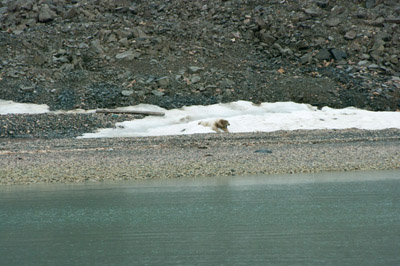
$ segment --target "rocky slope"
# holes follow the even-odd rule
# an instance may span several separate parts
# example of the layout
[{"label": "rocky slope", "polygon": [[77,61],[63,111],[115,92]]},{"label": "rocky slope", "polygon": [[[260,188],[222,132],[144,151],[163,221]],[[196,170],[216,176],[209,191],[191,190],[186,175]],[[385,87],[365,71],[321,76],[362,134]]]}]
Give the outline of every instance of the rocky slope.
[{"label": "rocky slope", "polygon": [[400,5],[397,0],[253,0],[215,0],[211,1],[195,0],[148,1],[108,0],[79,1],[73,0],[1,0],[0,8],[0,98],[22,102],[46,103],[53,109],[98,108],[150,103],[171,108],[194,104],[209,104],[243,99],[255,102],[272,101],[291,101],[308,103],[318,106],[344,107],[353,106],[373,110],[400,110]]}]

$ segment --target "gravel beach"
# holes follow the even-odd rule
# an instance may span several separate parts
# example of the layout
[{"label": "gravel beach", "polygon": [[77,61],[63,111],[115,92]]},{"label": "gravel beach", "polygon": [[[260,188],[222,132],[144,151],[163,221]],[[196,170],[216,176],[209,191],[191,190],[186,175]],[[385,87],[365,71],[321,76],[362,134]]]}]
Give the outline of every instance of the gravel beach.
[{"label": "gravel beach", "polygon": [[203,134],[179,136],[101,139],[22,139],[0,138],[0,185],[44,183],[60,183],[114,180],[163,178],[202,177],[286,173],[302,173],[328,171],[344,171],[400,169],[400,129],[373,131],[350,129],[346,130],[281,131],[269,133],[224,134]]}]

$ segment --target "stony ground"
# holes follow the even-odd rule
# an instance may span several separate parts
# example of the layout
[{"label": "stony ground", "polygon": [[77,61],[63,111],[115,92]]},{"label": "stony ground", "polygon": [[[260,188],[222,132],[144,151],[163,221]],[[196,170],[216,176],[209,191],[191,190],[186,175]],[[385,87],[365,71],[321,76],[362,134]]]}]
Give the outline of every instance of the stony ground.
[{"label": "stony ground", "polygon": [[353,106],[373,110],[400,110],[400,3],[396,0],[298,0],[294,1],[276,0],[215,0],[211,1],[193,0],[152,1],[104,0],[83,1],[69,0],[0,0],[0,98],[22,102],[46,103],[53,109],[98,108],[150,103],[169,108],[195,104],[209,104],[236,100],[267,101],[291,101],[309,103],[313,105],[337,107]]},{"label": "stony ground", "polygon": [[236,175],[338,171],[400,169],[400,129],[379,131],[349,130],[327,130],[240,134],[207,134],[183,136],[138,138],[106,139],[81,139],[35,140],[31,141],[21,140],[0,140],[0,185],[58,182],[76,182],[132,179],[229,176]]},{"label": "stony ground", "polygon": [[117,122],[120,122],[144,118],[140,115],[118,114],[84,113],[72,113],[70,114],[22,114],[0,115],[0,138],[9,138],[13,139],[18,138],[31,139],[74,138],[82,135],[85,133],[95,132],[99,128],[113,128]]}]

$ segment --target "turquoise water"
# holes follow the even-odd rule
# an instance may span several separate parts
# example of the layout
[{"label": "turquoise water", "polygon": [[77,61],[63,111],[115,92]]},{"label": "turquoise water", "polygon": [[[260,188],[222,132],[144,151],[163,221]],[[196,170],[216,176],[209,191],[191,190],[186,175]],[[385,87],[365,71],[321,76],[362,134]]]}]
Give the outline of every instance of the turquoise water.
[{"label": "turquoise water", "polygon": [[378,172],[329,173],[309,175],[295,175],[143,181],[135,181],[111,183],[94,183],[67,185],[40,185],[0,187],[0,265],[400,265],[400,171],[382,171]]}]

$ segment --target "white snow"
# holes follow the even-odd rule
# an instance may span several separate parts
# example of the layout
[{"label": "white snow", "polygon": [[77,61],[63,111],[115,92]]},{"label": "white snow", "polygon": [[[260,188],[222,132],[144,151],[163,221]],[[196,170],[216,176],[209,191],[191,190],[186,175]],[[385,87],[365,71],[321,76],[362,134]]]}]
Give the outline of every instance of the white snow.
[{"label": "white snow", "polygon": [[374,130],[389,128],[400,128],[400,112],[373,112],[350,107],[342,109],[336,109],[325,107],[320,110],[308,104],[301,104],[290,102],[264,103],[258,105],[245,101],[239,101],[225,104],[218,104],[207,106],[191,106],[171,110],[159,109],[161,107],[146,105],[148,111],[164,111],[166,116],[162,117],[149,116],[141,120],[127,121],[117,124],[115,128],[102,129],[94,133],[83,134],[82,138],[121,137],[155,136],[168,135],[194,134],[199,133],[215,133],[211,128],[198,125],[199,121],[211,121],[220,118],[228,120],[230,124],[228,128],[230,132],[234,133],[245,132],[268,132],[282,130],[313,129],[337,129],[354,128]]},{"label": "white snow", "polygon": [[44,104],[40,105],[34,104],[20,103],[16,103],[12,101],[2,100],[0,98],[0,115],[11,114],[16,114],[29,113],[33,114],[44,113],[49,112],[49,108],[48,106]]},{"label": "white snow", "polygon": [[[123,137],[156,136],[207,133],[216,133],[210,128],[197,124],[201,121],[212,121],[219,118],[227,119],[230,124],[228,128],[231,133],[248,132],[268,132],[280,130],[315,129],[338,129],[353,128],[375,130],[390,128],[400,128],[400,112],[372,112],[351,107],[342,109],[336,109],[325,107],[320,110],[311,105],[288,102],[264,103],[257,105],[247,101],[238,101],[230,103],[205,106],[190,106],[177,109],[167,110],[153,105],[143,104],[128,107],[118,108],[120,110],[135,110],[165,112],[165,116],[148,116],[142,119],[117,123],[116,128],[101,129],[94,133],[86,133],[80,138]],[[15,113],[42,113],[49,112],[49,108],[45,105],[23,104],[0,100],[0,114]],[[76,110],[75,112],[94,112],[94,110]],[[55,113],[67,113],[64,111],[56,111]]]}]

